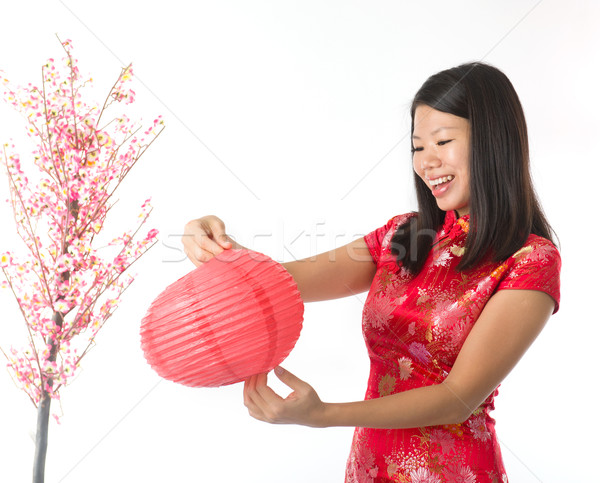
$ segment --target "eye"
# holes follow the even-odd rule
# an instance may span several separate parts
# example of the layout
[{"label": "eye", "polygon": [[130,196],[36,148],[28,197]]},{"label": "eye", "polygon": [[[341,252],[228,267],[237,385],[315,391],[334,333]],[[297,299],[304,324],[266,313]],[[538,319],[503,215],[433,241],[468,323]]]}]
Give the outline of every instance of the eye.
[{"label": "eye", "polygon": [[442,146],[451,142],[452,140],[451,138],[450,140],[446,140],[438,141],[437,144],[438,146]]},{"label": "eye", "polygon": [[413,147],[412,149],[411,147],[411,151],[414,155],[414,153],[419,151],[423,151],[423,148],[421,147]]}]

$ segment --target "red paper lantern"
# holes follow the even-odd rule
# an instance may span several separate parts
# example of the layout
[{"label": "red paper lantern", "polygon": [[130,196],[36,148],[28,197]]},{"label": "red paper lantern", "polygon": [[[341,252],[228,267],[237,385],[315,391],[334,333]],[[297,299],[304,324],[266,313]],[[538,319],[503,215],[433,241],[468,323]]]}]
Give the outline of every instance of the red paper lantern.
[{"label": "red paper lantern", "polygon": [[295,282],[291,276],[282,266],[265,255],[248,250],[226,250],[169,286],[154,300],[142,322],[141,329],[142,348],[147,361],[160,376],[175,382],[194,387],[217,387],[243,381],[252,375],[269,371],[281,363],[291,351],[299,337],[302,325],[304,306]]}]

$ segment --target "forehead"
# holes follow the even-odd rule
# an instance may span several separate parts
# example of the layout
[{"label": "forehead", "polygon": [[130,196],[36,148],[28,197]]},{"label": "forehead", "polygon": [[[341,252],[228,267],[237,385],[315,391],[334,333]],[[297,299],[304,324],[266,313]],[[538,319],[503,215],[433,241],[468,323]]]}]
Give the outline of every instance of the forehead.
[{"label": "forehead", "polygon": [[413,138],[419,139],[425,136],[432,135],[444,130],[457,130],[467,132],[469,128],[469,122],[467,119],[437,110],[429,106],[421,105],[415,109],[414,123]]}]

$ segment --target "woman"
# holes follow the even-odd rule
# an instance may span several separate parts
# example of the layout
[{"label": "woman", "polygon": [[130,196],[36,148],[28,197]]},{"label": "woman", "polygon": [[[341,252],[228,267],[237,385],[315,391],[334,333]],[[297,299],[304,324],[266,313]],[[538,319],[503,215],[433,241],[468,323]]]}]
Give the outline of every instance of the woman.
[{"label": "woman", "polygon": [[[277,376],[294,391],[286,399],[281,398],[266,383],[266,373],[254,376],[244,383],[244,402],[253,418],[273,423],[291,423],[317,427],[356,426],[346,473],[346,482],[508,482],[490,413],[499,384],[513,368],[543,328],[550,315],[558,309],[560,258],[530,180],[527,132],[522,108],[510,80],[499,70],[483,63],[471,63],[443,71],[429,78],[417,93],[411,106],[413,164],[419,207],[419,212],[398,216],[368,235],[330,253],[321,254],[313,260],[283,264],[296,281],[305,302],[330,299],[369,290],[363,313],[363,330],[372,366],[365,401],[346,403],[323,403],[310,385],[281,368],[274,369]],[[197,266],[226,249],[239,246],[226,236],[224,223],[213,215],[188,223],[183,241],[188,256]]]}]

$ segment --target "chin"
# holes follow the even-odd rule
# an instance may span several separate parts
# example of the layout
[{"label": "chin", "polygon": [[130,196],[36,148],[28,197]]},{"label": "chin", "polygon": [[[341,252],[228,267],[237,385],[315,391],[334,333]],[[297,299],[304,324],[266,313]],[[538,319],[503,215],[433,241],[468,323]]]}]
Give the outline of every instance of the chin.
[{"label": "chin", "polygon": [[443,211],[450,211],[457,210],[456,206],[454,205],[443,203],[438,203],[438,208]]},{"label": "chin", "polygon": [[449,202],[439,201],[437,204],[439,209],[446,212],[451,211],[455,211],[459,213],[459,216],[463,216],[469,213],[469,207],[461,204],[453,203]]}]

